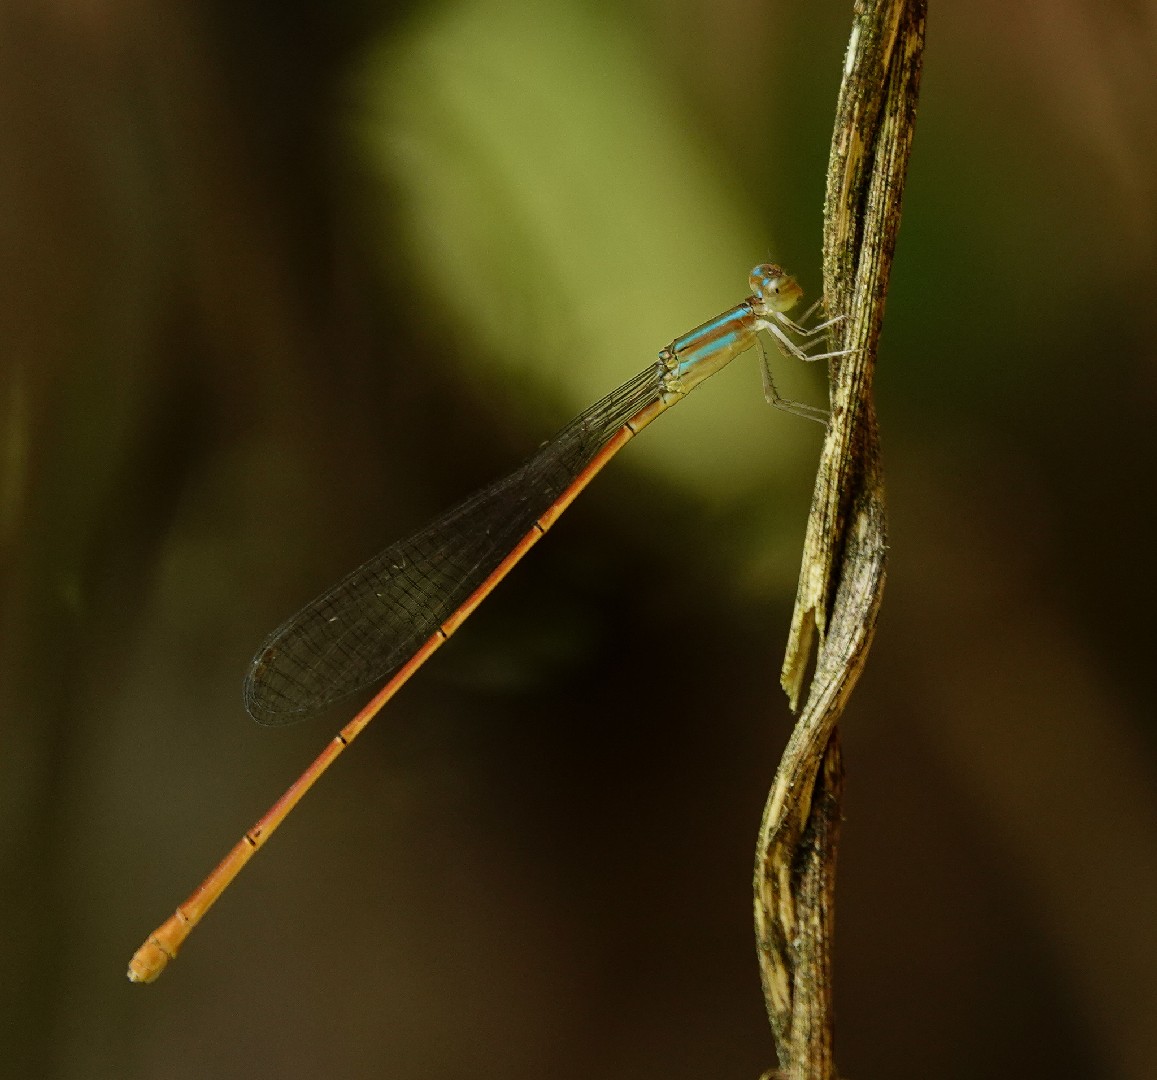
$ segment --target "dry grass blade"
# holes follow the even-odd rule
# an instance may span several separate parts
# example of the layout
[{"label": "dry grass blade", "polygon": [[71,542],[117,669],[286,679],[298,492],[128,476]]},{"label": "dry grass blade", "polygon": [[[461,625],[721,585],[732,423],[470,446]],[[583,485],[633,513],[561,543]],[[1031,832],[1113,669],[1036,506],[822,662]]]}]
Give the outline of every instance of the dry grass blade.
[{"label": "dry grass blade", "polygon": [[843,773],[836,725],[866,660],[882,596],[887,552],[885,502],[872,388],[872,378],[914,124],[924,36],[926,0],[863,0],[857,3],[838,104],[828,176],[824,245],[825,296],[829,310],[847,316],[839,326],[842,346],[856,351],[831,364],[832,415],[816,482],[790,639],[780,680],[796,708],[810,657],[818,637],[815,667],[809,693],[772,784],[761,825],[755,875],[756,930],[764,991],[782,1072],[793,1080],[834,1080],[831,961],[835,867]]}]

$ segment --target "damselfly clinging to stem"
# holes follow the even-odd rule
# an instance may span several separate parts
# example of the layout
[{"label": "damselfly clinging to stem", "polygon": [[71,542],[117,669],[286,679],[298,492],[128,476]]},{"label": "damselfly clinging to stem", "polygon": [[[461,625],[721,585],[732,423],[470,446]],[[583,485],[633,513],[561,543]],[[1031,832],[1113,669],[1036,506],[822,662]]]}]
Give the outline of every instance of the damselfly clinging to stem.
[{"label": "damselfly clinging to stem", "polygon": [[632,437],[738,355],[754,347],[761,353],[765,396],[773,404],[823,423],[822,411],[779,398],[759,332],[770,334],[783,354],[805,361],[840,356],[841,352],[812,353],[808,350],[839,317],[805,328],[785,315],[802,297],[802,288],[776,264],[755,266],[748,280],[753,294],[738,305],[675,340],[646,369],[583,412],[509,476],[480,491],[408,539],[386,549],[297,613],[269,636],[254,659],[244,685],[245,706],[261,724],[292,724],[365,687],[389,680],[166,922],[151,934],[129,963],[130,980],[151,983],[176,954],[190,931],[311,786],[429,656],[444,643],[549,528],[591,480]]}]

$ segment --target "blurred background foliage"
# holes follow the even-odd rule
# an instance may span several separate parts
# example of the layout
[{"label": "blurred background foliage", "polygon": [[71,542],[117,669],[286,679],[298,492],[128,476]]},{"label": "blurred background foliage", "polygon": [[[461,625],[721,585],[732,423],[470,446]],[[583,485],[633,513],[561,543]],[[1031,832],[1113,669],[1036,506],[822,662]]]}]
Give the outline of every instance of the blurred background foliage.
[{"label": "blurred background foliage", "polygon": [[[753,956],[748,882],[758,813],[791,720],[776,685],[820,433],[764,406],[754,363],[743,358],[631,446],[316,792],[200,929],[177,965],[149,990],[123,980],[127,957],[333,733],[329,722],[267,732],[245,718],[238,691],[247,660],[268,629],[355,564],[516,463],[578,410],[643,367],[668,340],[741,299],[749,266],[774,256],[817,294],[824,170],[850,5],[637,0],[272,3],[37,0],[0,7],[0,567],[0,876],[5,935],[0,972],[0,1075],[17,1077],[754,1076],[773,1062]],[[837,942],[838,1059],[851,1077],[1147,1077],[1157,1059],[1157,794],[1153,714],[1152,443],[1157,394],[1151,329],[1157,196],[1157,7],[1147,0],[1004,3],[932,3],[923,97],[877,386],[893,519],[891,578],[873,658],[844,727],[849,779]],[[785,391],[822,401],[822,373],[780,366]]]}]

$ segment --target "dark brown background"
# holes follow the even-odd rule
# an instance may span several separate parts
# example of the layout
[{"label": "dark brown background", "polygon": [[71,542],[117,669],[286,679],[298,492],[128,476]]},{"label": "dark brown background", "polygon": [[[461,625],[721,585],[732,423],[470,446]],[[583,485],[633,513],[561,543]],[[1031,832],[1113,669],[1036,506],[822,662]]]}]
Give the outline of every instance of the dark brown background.
[{"label": "dark brown background", "polygon": [[[516,462],[582,406],[640,369],[665,341],[741,298],[747,266],[775,254],[816,294],[824,163],[850,5],[676,1],[408,5],[36,0],[0,8],[0,546],[0,842],[0,1074],[16,1077],[752,1077],[773,1062],[754,961],[748,884],[759,809],[791,719],[776,688],[819,432],[764,407],[747,357],[632,446],[323,783],[196,933],[176,966],[149,989],[124,981],[127,957],[330,736],[340,717],[279,732],[257,728],[240,709],[240,677],[263,634],[349,567]],[[837,1055],[850,1078],[1150,1078],[1157,1067],[1157,794],[1152,697],[1152,467],[1157,398],[1153,345],[1157,11],[1151,3],[933,3],[920,118],[877,384],[892,514],[891,576],[875,651],[844,727],[849,779],[839,897]]]}]

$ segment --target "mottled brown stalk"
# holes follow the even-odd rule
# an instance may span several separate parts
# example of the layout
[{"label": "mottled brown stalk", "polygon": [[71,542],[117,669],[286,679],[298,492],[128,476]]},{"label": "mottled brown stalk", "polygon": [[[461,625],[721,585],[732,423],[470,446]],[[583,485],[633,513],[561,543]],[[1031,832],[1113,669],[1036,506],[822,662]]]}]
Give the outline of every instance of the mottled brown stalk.
[{"label": "mottled brown stalk", "polygon": [[840,348],[855,350],[830,364],[831,420],[822,452],[808,524],[795,610],[780,682],[797,709],[809,660],[817,643],[815,667],[806,700],[771,786],[760,830],[754,883],[757,940],[765,998],[784,1080],[834,1080],[831,949],[834,920],[834,887],[843,775],[837,724],[866,661],[881,601],[886,571],[887,542],[885,502],[872,383],[890,268],[900,221],[902,194],[913,133],[925,28],[926,0],[858,0],[838,102],[825,203],[824,281],[827,310],[845,315],[836,332]]}]

